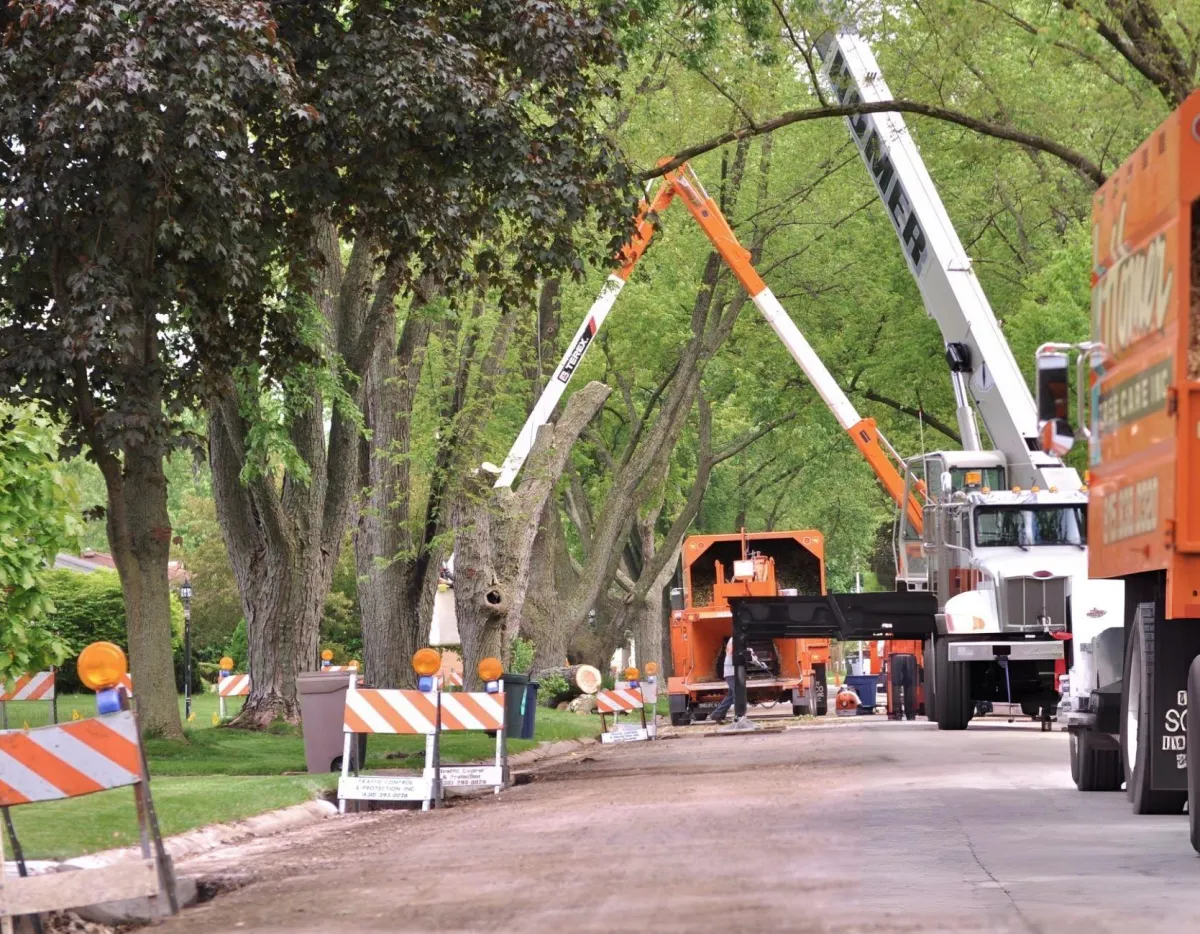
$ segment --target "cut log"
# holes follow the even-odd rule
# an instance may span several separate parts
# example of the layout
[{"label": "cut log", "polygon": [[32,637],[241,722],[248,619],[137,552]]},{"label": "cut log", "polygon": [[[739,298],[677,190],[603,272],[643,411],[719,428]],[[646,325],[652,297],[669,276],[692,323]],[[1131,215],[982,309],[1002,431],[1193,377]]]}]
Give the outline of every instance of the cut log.
[{"label": "cut log", "polygon": [[[564,701],[569,701],[582,694],[595,694],[602,686],[602,677],[598,669],[590,665],[581,664],[570,666],[544,669],[534,674],[532,679],[540,683],[541,702],[552,707]],[[546,693],[546,680],[556,677],[562,679],[567,685],[566,690],[559,690],[551,694]]]}]

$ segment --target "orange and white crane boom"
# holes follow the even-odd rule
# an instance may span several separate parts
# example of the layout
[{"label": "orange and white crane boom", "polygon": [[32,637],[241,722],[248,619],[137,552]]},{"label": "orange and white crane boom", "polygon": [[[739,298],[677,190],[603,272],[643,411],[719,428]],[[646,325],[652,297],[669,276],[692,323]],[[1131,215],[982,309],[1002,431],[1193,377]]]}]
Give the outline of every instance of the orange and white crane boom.
[{"label": "orange and white crane boom", "polygon": [[664,174],[663,183],[650,201],[644,201],[634,224],[634,235],[619,255],[620,267],[608,279],[526,422],[503,465],[496,486],[510,486],[530,450],[538,427],[549,419],[575,369],[651,241],[657,216],[677,198],[682,202],[799,366],[894,500],[905,507],[910,524],[919,532],[923,527],[923,505],[911,492],[906,503],[903,461],[879,431],[873,418],[862,418],[815,351],[754,268],[749,251],[742,246],[715,201],[708,194],[686,162]]}]

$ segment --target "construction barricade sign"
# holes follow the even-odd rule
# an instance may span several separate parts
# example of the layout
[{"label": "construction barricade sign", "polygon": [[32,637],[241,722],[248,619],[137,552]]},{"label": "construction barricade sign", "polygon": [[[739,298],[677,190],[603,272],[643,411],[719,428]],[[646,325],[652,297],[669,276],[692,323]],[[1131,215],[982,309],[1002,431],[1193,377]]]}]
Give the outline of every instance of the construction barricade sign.
[{"label": "construction barricade sign", "polygon": [[[648,724],[645,715],[645,704],[641,688],[637,682],[628,682],[626,686],[600,691],[596,694],[597,711],[600,715],[602,730],[600,738],[602,743],[610,744],[648,740],[654,738],[656,731],[652,724]],[[624,714],[637,716],[632,722],[621,723],[619,717]],[[606,718],[612,715],[611,727]]]},{"label": "construction barricade sign", "polygon": [[[506,751],[504,731],[504,694],[479,692],[447,694],[435,687],[431,691],[357,688],[356,677],[352,674],[344,712],[345,750],[343,756],[343,769],[338,788],[339,808],[344,814],[347,801],[420,801],[424,811],[441,801],[443,787],[493,787],[497,793],[506,783]],[[353,737],[362,734],[420,735],[425,737],[425,764],[420,776],[351,775]],[[496,756],[493,765],[441,766],[440,739],[442,733],[469,730],[496,732]]]},{"label": "construction barricade sign", "polygon": [[[148,779],[136,716],[130,710],[35,729],[0,731],[0,809],[72,798],[121,787],[133,786],[138,819],[142,832],[142,860],[102,868],[15,878],[0,872],[0,916],[7,931],[8,918],[129,898],[166,896],[171,911],[175,910],[170,864],[163,849],[148,787]],[[0,837],[0,866],[3,862],[3,841]]]},{"label": "construction barricade sign", "polygon": [[7,684],[0,683],[0,729],[9,729],[8,702],[47,701],[50,705],[51,722],[58,723],[55,687],[56,672],[52,669],[46,671],[23,674]]},{"label": "construction barricade sign", "polygon": [[230,674],[221,676],[218,682],[219,714],[221,719],[226,719],[226,698],[244,696],[249,696],[251,689],[251,683],[249,674]]}]

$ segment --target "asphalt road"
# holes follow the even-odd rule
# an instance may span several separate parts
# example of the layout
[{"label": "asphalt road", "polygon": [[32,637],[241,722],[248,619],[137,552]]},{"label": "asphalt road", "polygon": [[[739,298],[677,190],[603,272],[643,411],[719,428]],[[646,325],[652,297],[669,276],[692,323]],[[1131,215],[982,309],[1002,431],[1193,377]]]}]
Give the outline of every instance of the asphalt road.
[{"label": "asphalt road", "polygon": [[717,737],[696,726],[677,739],[591,750],[538,772],[532,782],[433,814],[393,813],[332,821],[299,835],[258,843],[247,852],[210,856],[182,871],[253,873],[257,881],[192,910],[165,926],[166,932],[256,931],[769,932],[1143,932],[1200,931],[1200,861],[1189,847],[1185,817],[1133,817],[1123,794],[1081,794],[1069,782],[1066,735],[997,719],[974,723],[966,733],[939,733],[930,725],[862,717],[770,733]]}]

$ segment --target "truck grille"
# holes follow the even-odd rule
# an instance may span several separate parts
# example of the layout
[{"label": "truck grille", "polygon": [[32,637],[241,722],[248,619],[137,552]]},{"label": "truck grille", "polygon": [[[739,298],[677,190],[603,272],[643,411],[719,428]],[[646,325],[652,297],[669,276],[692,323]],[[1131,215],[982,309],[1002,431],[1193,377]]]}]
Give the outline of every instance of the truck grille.
[{"label": "truck grille", "polygon": [[1038,578],[1034,577],[1017,577],[1008,579],[1006,586],[1005,628],[1024,631],[1065,631],[1068,623],[1066,589],[1067,577]]}]

